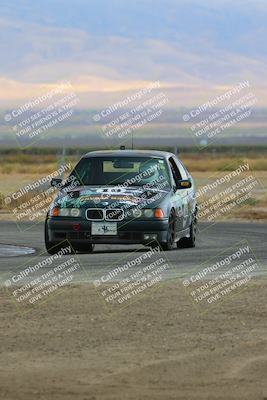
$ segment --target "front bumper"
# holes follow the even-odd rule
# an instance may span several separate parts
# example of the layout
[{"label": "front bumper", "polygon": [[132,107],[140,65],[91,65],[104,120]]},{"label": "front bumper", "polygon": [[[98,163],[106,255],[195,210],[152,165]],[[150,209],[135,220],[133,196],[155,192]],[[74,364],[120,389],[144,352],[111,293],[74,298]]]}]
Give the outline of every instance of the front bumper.
[{"label": "front bumper", "polygon": [[151,239],[146,239],[145,236],[154,234],[157,235],[157,242],[164,243],[167,241],[168,219],[154,220],[136,220],[128,221],[126,220],[117,222],[117,227],[118,231],[116,236],[102,235],[97,235],[93,236],[91,233],[91,221],[86,220],[66,219],[56,217],[56,218],[47,218],[47,224],[49,241],[55,243],[59,243],[66,239],[73,243],[118,244],[146,244],[151,242]]}]

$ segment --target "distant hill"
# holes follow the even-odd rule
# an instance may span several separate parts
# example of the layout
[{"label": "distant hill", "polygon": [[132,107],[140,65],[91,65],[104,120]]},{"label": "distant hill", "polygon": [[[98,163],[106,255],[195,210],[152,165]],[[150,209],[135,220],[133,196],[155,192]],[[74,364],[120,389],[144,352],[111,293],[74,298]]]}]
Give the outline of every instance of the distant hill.
[{"label": "distant hill", "polygon": [[16,104],[39,93],[42,88],[63,80],[71,79],[81,98],[81,105],[91,107],[105,105],[119,98],[124,93],[148,82],[160,80],[167,89],[173,106],[189,106],[197,104],[239,82],[248,79],[259,100],[259,105],[267,105],[266,85],[267,79],[267,48],[265,43],[267,35],[267,2],[258,0],[198,0],[89,0],[37,0],[1,1],[0,28],[0,52],[2,56],[0,66],[0,106],[5,107]]}]

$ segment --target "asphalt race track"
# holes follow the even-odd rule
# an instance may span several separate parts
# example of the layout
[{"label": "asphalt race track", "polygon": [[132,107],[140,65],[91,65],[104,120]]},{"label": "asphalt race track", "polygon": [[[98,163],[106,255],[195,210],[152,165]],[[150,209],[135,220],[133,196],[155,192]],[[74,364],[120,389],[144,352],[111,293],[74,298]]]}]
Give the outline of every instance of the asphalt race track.
[{"label": "asphalt race track", "polygon": [[[240,222],[220,222],[211,226],[204,223],[199,224],[199,232],[198,236],[197,247],[193,249],[175,249],[164,254],[170,266],[163,274],[163,279],[177,278],[181,278],[198,269],[209,260],[214,258],[214,262],[219,259],[221,253],[225,255],[233,253],[237,247],[241,240],[246,240],[256,257],[260,267],[254,275],[263,276],[267,275],[267,223]],[[36,264],[47,257],[44,246],[43,235],[43,224],[40,223],[32,227],[26,223],[23,226],[23,231],[19,231],[15,222],[0,221],[0,281],[2,285],[13,273],[15,273],[29,265]],[[101,275],[109,271],[119,265],[123,265],[128,261],[144,254],[149,249],[141,246],[97,245],[93,254],[78,254],[77,256],[82,267],[82,271],[79,271],[75,276],[74,282],[86,282],[95,280]],[[14,249],[13,250],[5,245],[25,246],[35,250],[34,254],[26,254],[31,250],[25,249],[25,254],[19,255],[22,248]],[[138,265],[131,268],[131,271],[138,270]],[[152,256],[148,263],[155,257],[159,257],[158,254]],[[63,256],[67,258],[71,256]]]}]

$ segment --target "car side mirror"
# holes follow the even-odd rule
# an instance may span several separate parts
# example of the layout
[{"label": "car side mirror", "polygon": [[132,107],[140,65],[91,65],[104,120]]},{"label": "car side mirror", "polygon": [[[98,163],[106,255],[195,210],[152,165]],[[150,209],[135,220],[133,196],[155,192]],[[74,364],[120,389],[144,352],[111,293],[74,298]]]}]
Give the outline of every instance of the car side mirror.
[{"label": "car side mirror", "polygon": [[55,187],[60,188],[62,184],[62,179],[54,178],[52,178],[51,183],[50,181],[51,186]]},{"label": "car side mirror", "polygon": [[177,183],[177,189],[188,189],[192,187],[192,183],[190,179],[185,179],[187,180],[179,180]]}]

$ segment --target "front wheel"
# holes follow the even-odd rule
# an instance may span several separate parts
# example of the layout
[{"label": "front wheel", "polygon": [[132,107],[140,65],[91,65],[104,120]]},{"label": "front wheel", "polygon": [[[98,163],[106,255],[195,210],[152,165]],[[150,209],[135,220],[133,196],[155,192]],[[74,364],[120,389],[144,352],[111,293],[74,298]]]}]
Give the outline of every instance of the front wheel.
[{"label": "front wheel", "polygon": [[160,243],[160,246],[163,251],[168,251],[172,249],[173,249],[175,241],[176,231],[176,219],[174,211],[170,214],[168,225],[167,242],[164,243]]},{"label": "front wheel", "polygon": [[83,244],[72,244],[73,247],[75,251],[86,253],[92,253],[94,249],[95,245],[93,244],[87,244],[81,243]]},{"label": "front wheel", "polygon": [[180,248],[191,248],[195,247],[196,238],[197,224],[197,220],[195,215],[194,214],[190,227],[190,236],[188,237],[181,238],[177,243],[177,247]]},{"label": "front wheel", "polygon": [[[60,244],[50,241],[49,238],[48,231],[47,222],[45,222],[45,230],[44,234],[45,238],[45,246],[47,251],[50,255],[54,255],[64,248],[66,248],[66,244],[65,247],[62,243],[58,243]],[[73,252],[71,248],[70,254],[71,253]]]}]

